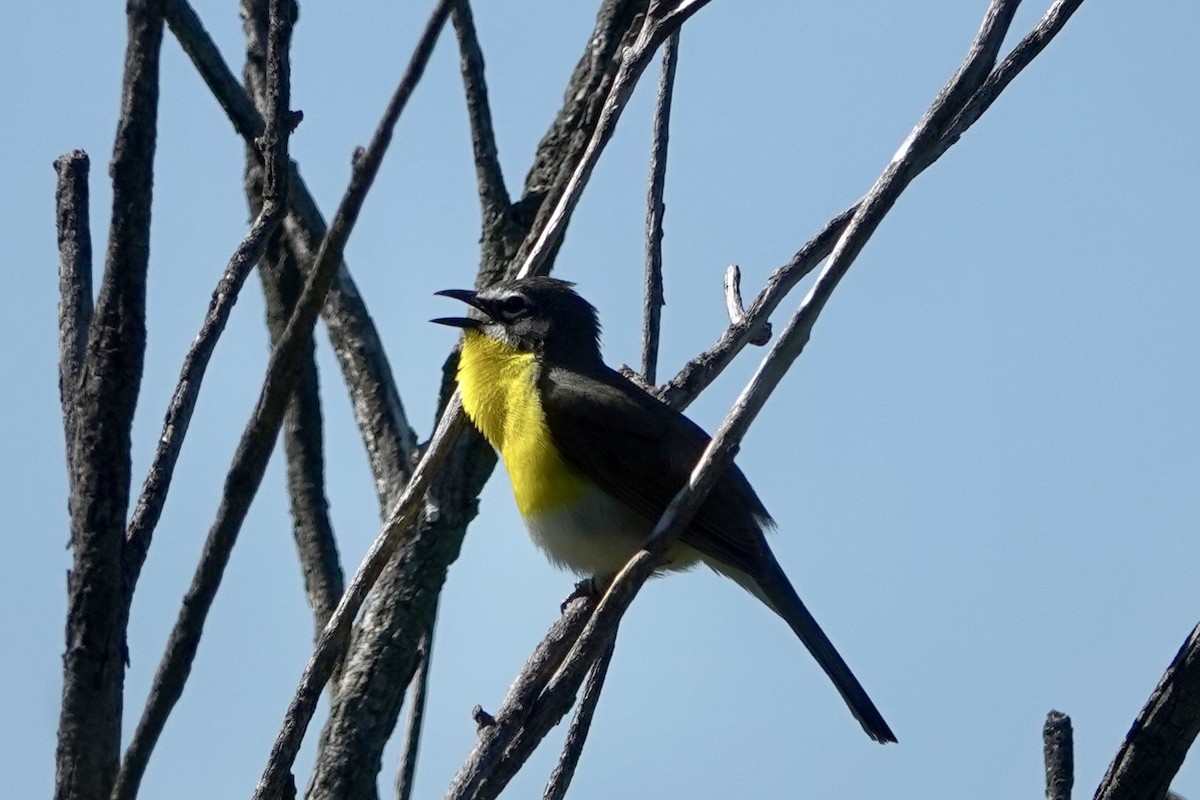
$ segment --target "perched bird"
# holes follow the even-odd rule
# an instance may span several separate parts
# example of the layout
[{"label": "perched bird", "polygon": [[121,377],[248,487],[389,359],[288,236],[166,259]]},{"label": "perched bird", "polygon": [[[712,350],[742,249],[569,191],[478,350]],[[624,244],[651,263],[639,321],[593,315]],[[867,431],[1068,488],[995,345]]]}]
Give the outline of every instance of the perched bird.
[{"label": "perched bird", "polygon": [[[500,454],[509,473],[518,509],[535,543],[557,564],[602,581],[614,575],[644,544],[658,518],[688,478],[710,439],[700,427],[602,362],[597,310],[573,290],[571,283],[543,276],[499,283],[483,291],[447,290],[437,294],[463,301],[477,311],[470,316],[432,320],[465,331],[457,373],[464,409],[474,424]],[[708,495],[691,524],[665,553],[664,570],[683,570],[702,562],[737,582],[784,619],[823,668],[869,736],[880,743],[897,741],[891,729],[797,594],[769,548],[763,531],[775,524],[740,469],[731,465]]]}]

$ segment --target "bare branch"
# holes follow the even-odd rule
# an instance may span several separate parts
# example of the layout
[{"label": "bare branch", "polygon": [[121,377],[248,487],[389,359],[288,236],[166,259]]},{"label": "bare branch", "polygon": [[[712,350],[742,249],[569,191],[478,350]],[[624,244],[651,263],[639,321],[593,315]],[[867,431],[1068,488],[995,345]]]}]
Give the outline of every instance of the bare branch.
[{"label": "bare branch", "polygon": [[92,247],[90,231],[88,175],[91,161],[83,150],[77,150],[57,158],[54,165],[58,176],[56,194],[57,234],[60,258],[59,275],[59,381],[60,403],[62,407],[69,475],[74,475],[72,443],[76,435],[77,393],[86,350],[88,330],[93,314],[92,275]]},{"label": "bare branch", "polygon": [[1070,800],[1074,777],[1073,734],[1070,717],[1055,710],[1048,713],[1043,729],[1046,800]]},{"label": "bare branch", "polygon": [[653,137],[647,204],[645,282],[644,289],[641,375],[648,384],[655,384],[661,323],[661,308],[665,304],[663,288],[662,263],[663,219],[665,209],[663,198],[665,183],[671,107],[679,41],[679,31],[675,30],[667,39],[664,45],[655,111],[652,125]]},{"label": "bare branch", "polygon": [[[321,312],[350,394],[355,416],[368,452],[382,514],[392,505],[396,491],[406,482],[416,449],[416,437],[409,426],[385,356],[382,342],[347,267],[341,262]],[[186,0],[165,0],[167,21],[182,46],[244,140],[251,145],[262,130],[262,120],[250,97],[235,77]],[[284,223],[289,242],[303,269],[311,271],[318,247],[329,229],[294,163],[289,165],[289,214]]]},{"label": "bare branch", "polygon": [[[143,494],[134,521],[139,527],[131,525],[124,562],[128,585],[133,586],[143,564],[196,399],[204,371],[245,277],[261,255],[268,237],[277,228],[285,212],[287,147],[290,130],[288,114],[290,68],[288,58],[293,18],[290,0],[270,0],[270,27],[268,57],[267,123],[261,141],[265,172],[262,210],[239,246],[215,292],[200,333],[187,354]],[[112,795],[114,800],[131,800],[136,796],[149,759],[171,711],[182,692],[201,634],[204,620],[228,558],[228,550],[214,556],[211,535],[157,671],[147,703],[126,753]],[[232,494],[227,481],[226,494]]]},{"label": "bare branch", "polygon": [[1083,2],[1083,0],[1056,0],[1032,31],[1024,37],[1010,53],[988,76],[958,112],[943,126],[938,147],[931,150],[930,163],[955,144],[964,132],[977,121],[1019,73],[1040,54]]},{"label": "bare branch", "polygon": [[452,444],[466,426],[460,400],[456,393],[447,405],[435,433],[400,497],[344,594],[316,645],[285,715],[284,721],[254,795],[255,800],[277,797],[284,786],[323,687],[328,680],[336,661],[344,651],[352,622],[389,558],[394,554],[401,538],[421,513],[426,489],[448,454]]},{"label": "bare branch", "polygon": [[426,703],[429,668],[431,657],[433,638],[433,625],[431,624],[421,638],[418,648],[420,661],[412,682],[409,715],[405,731],[405,741],[396,783],[396,800],[411,800],[417,759],[422,731]]},{"label": "bare branch", "polygon": [[[341,253],[380,166],[397,121],[422,74],[449,10],[445,1],[437,7],[367,149],[360,152],[354,162],[351,179],[326,237],[322,242],[302,296],[270,360],[258,403],[245,429],[225,482],[222,503],[208,538],[197,571],[172,634],[168,656],[160,666],[155,683],[165,689],[160,705],[169,708],[178,698],[185,675],[198,645],[199,635],[241,525],[262,478],[282,422],[282,418],[297,381],[304,350],[308,347],[314,323],[341,262]],[[274,797],[285,783],[283,776],[274,776],[270,791]],[[326,666],[332,669],[334,658]]]},{"label": "bare branch", "polygon": [[143,370],[145,343],[145,300],[158,100],[159,60],[163,30],[161,4],[153,0],[131,0],[126,7],[128,30],[121,107],[110,170],[113,186],[113,205],[105,270],[75,391],[74,429],[69,442],[71,534],[74,562],[69,578],[62,703],[57,739],[55,797],[64,800],[101,800],[110,794],[118,771],[123,699],[122,692],[126,661],[127,590],[122,567],[122,549],[131,478],[131,427]]},{"label": "bare branch", "polygon": [[545,800],[564,800],[582,753],[615,648],[615,635],[591,669],[574,717],[568,731],[559,761],[551,775],[543,796]]},{"label": "bare branch", "polygon": [[483,54],[478,40],[469,0],[456,0],[451,15],[460,51],[460,66],[467,103],[479,195],[486,229],[488,216],[507,213],[510,202],[499,161],[487,89]]},{"label": "bare branch", "polygon": [[[953,97],[938,97],[944,107],[935,119],[928,120],[927,135],[937,137],[937,141],[913,152],[907,165],[909,181],[948,150],[983,113],[1023,68],[1044,49],[1083,1],[1060,1],[1050,8],[1039,23],[983,81],[979,80],[980,71],[994,63],[1002,38],[994,35],[995,30],[1008,28],[1013,10],[1010,3],[1004,8],[990,7],[982,33],[993,32],[986,37],[990,43],[988,50],[978,49],[979,39],[962,70],[971,78]],[[740,323],[731,324],[713,347],[688,363],[660,392],[663,399],[682,409],[722,371],[751,339],[752,331],[765,322],[786,294],[828,255],[861,205],[861,201],[835,217],[784,266],[775,271]]]},{"label": "bare branch", "polygon": [[[326,498],[323,424],[314,344],[311,339],[303,354],[298,384],[285,418],[283,436],[287,467],[287,483],[294,537],[303,574],[306,594],[314,616],[314,639],[324,627],[344,588],[344,580]],[[279,230],[271,236],[258,272],[263,288],[266,307],[266,320],[272,346],[278,342],[303,288],[303,277],[297,258]],[[243,0],[240,13],[246,38],[246,55],[243,76],[258,106],[266,114],[270,82],[267,73],[268,58],[269,12],[267,0]],[[245,191],[252,215],[260,210],[264,171],[259,152],[250,146],[246,150]]]},{"label": "bare branch", "polygon": [[1095,800],[1157,800],[1166,796],[1170,785],[1200,731],[1200,623],[1190,633],[1137,717],[1095,794]]},{"label": "bare branch", "polygon": [[531,235],[523,245],[515,260],[520,266],[515,273],[516,278],[548,272],[552,254],[557,251],[568,222],[600,155],[610,138],[640,76],[660,44],[689,17],[705,5],[709,0],[686,0],[675,4],[653,4],[632,44],[622,49],[620,62],[604,102],[598,122],[570,176],[553,186],[539,213]]},{"label": "bare branch", "polygon": [[168,408],[156,450],[126,535],[125,570],[131,585],[136,584],[169,490],[171,480],[195,406],[206,369],[246,278],[263,253],[269,232],[283,219],[281,211],[270,215],[260,214],[234,252],[211,297],[208,310],[197,335],[184,358],[177,384]]}]

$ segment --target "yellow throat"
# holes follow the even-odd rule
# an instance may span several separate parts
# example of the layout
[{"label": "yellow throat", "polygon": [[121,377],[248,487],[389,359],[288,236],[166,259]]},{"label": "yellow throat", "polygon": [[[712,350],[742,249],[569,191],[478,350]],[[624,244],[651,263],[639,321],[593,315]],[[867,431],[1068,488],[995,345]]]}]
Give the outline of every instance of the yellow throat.
[{"label": "yellow throat", "polygon": [[457,375],[465,411],[490,444],[499,451],[509,474],[518,508],[524,518],[569,506],[580,498],[588,488],[585,480],[562,460],[551,439],[536,384],[537,366],[533,354],[519,351],[474,330],[466,330]]}]

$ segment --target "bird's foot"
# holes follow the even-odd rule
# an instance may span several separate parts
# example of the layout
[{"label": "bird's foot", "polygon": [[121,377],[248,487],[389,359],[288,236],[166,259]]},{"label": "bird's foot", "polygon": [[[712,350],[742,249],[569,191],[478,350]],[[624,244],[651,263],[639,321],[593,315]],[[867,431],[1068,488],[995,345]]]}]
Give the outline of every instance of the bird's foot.
[{"label": "bird's foot", "polygon": [[599,586],[594,578],[586,578],[576,583],[573,590],[562,602],[560,606],[560,612],[565,613],[568,607],[574,600],[581,599],[597,599],[601,594]]}]

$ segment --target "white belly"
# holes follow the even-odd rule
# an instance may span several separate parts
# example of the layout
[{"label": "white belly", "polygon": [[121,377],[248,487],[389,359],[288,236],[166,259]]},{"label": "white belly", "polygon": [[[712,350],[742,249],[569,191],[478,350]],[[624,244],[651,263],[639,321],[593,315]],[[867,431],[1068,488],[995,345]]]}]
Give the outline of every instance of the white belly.
[{"label": "white belly", "polygon": [[[651,530],[652,524],[594,486],[588,489],[580,499],[569,506],[525,517],[525,524],[535,544],[557,565],[583,576],[605,578],[614,575],[643,545]],[[692,548],[677,542],[671,549],[664,570],[686,570],[699,562],[699,554]]]}]

